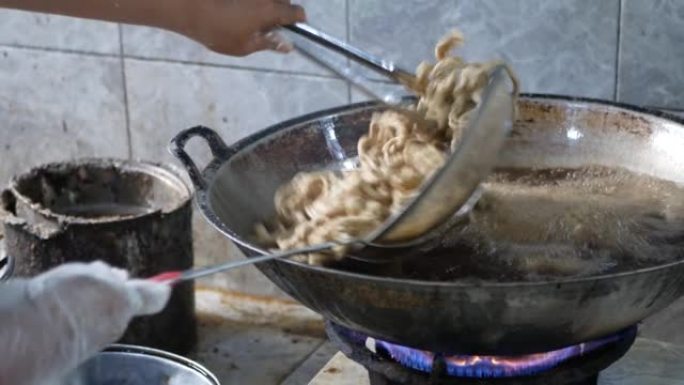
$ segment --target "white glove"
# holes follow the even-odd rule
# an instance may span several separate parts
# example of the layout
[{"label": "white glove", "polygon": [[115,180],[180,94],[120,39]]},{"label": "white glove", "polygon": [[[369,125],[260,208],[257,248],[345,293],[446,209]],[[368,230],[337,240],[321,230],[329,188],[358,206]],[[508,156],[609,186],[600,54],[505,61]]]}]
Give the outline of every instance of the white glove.
[{"label": "white glove", "polygon": [[66,264],[29,280],[17,279],[0,285],[0,385],[37,385],[54,381],[77,367],[86,360],[120,338],[134,316],[155,314],[164,308],[170,295],[169,285],[140,280],[129,280],[126,271],[113,268],[101,262],[88,264]]}]

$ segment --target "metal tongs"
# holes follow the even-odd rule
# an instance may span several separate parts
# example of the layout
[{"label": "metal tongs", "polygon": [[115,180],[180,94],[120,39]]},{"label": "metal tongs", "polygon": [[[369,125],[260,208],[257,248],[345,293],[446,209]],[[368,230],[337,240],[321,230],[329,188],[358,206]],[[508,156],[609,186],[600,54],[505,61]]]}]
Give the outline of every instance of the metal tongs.
[{"label": "metal tongs", "polygon": [[296,50],[309,59],[325,67],[347,81],[373,99],[394,107],[402,103],[402,97],[397,93],[381,95],[374,91],[369,85],[369,80],[357,69],[348,65],[347,60],[336,60],[313,47],[312,41],[318,45],[342,55],[345,59],[350,59],[399,84],[408,87],[415,81],[415,75],[399,67],[393,62],[379,58],[348,44],[343,41],[316,29],[306,24],[298,23],[283,27],[297,36],[292,36],[291,36]]},{"label": "metal tongs", "polygon": [[[400,68],[394,63],[374,56],[368,53],[350,45],[345,42],[324,33],[306,24],[298,23],[297,24],[286,26],[286,29],[317,43],[375,71],[380,74],[404,85],[410,85],[415,78],[413,74]],[[299,44],[294,44],[298,50],[310,52],[306,48],[302,48]]]}]

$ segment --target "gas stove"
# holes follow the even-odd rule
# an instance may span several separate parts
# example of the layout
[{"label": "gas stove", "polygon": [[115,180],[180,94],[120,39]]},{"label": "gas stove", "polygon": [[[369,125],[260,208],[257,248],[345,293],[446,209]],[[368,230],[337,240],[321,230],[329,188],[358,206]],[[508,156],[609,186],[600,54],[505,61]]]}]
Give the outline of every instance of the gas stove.
[{"label": "gas stove", "polygon": [[[684,384],[684,356],[677,354],[655,341],[636,339],[637,328],[633,327],[603,338],[577,345],[543,353],[520,356],[445,356],[374,339],[332,323],[327,323],[327,333],[332,343],[341,351],[319,373],[309,385],[346,384],[369,385],[392,385],[399,384],[422,385],[476,384],[553,385],[613,385]],[[638,374],[639,365],[634,365],[634,360],[647,370],[654,365],[649,361],[663,355],[667,360],[662,359],[657,365],[664,367],[671,364],[680,374],[675,376],[668,374],[664,375],[667,379],[650,382],[640,375],[634,375],[632,380],[623,374],[632,370]],[[634,346],[631,353],[622,358]]]}]

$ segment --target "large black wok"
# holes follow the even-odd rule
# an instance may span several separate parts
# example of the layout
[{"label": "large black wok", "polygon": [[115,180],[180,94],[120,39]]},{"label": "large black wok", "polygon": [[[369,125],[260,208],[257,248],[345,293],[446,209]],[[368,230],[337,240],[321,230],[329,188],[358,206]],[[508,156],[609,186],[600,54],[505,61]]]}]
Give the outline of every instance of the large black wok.
[{"label": "large black wok", "polygon": [[[684,261],[633,271],[600,276],[539,282],[508,283],[436,282],[381,277],[306,265],[291,261],[276,261],[260,265],[260,269],[284,291],[330,320],[374,337],[415,347],[448,353],[488,354],[520,354],[546,351],[603,336],[633,325],[670,304],[684,292]],[[350,166],[355,155],[357,138],[367,131],[370,114],[379,107],[366,102],[316,113],[267,128],[229,147],[211,130],[199,126],[180,133],[172,142],[172,151],[184,163],[196,188],[196,198],[202,212],[216,228],[235,242],[250,257],[264,252],[250,240],[254,222],[273,216],[273,191],[299,171]],[[500,159],[501,166],[569,167],[590,164],[623,167],[680,183],[684,181],[684,125],[675,118],[652,111],[600,101],[541,95],[525,95],[520,102],[520,117]],[[206,138],[214,158],[200,173],[183,149],[187,140],[195,136]]]}]

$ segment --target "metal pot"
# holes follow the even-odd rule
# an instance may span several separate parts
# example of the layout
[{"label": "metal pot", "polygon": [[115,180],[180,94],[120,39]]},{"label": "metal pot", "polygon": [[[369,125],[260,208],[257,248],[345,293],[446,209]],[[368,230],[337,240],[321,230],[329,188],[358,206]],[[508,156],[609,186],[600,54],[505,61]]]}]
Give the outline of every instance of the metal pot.
[{"label": "metal pot", "polygon": [[[277,285],[296,299],[334,322],[376,338],[432,351],[467,354],[527,354],[547,351],[606,336],[635,324],[665,307],[684,293],[684,260],[623,273],[532,282],[440,282],[393,278],[312,266],[288,260],[260,264],[260,269]],[[372,113],[381,108],[371,103],[362,103],[316,113],[277,125],[255,134],[228,148],[212,130],[199,127],[183,131],[172,142],[172,151],[182,161],[195,185],[197,202],[207,220],[251,257],[266,252],[251,241],[253,224],[274,216],[273,196],[277,187],[302,170],[343,167],[355,158],[357,139],[366,132]],[[622,167],[679,183],[684,182],[684,127],[681,120],[655,111],[602,101],[558,96],[524,95],[519,102],[520,116],[500,157],[500,165],[511,167],[575,167],[586,164]],[[193,135],[208,140],[214,159],[200,172],[182,148]]]},{"label": "metal pot", "polygon": [[67,377],[63,385],[116,385],[120,384],[133,385],[221,385],[216,377],[201,365],[188,359],[164,351],[129,345],[113,345],[87,361]]},{"label": "metal pot", "polygon": [[[106,159],[85,159],[76,161],[39,166],[14,178],[2,195],[2,204],[6,252],[13,258],[16,276],[23,277],[33,276],[66,262],[85,262],[100,260],[128,270],[133,277],[149,277],[165,271],[186,269],[193,266],[191,215],[191,191],[172,169],[151,163]],[[194,288],[191,282],[176,287],[168,305],[160,314],[136,319],[129,327],[122,342],[148,346],[183,354],[189,352],[196,343],[196,324],[194,304]]]}]

